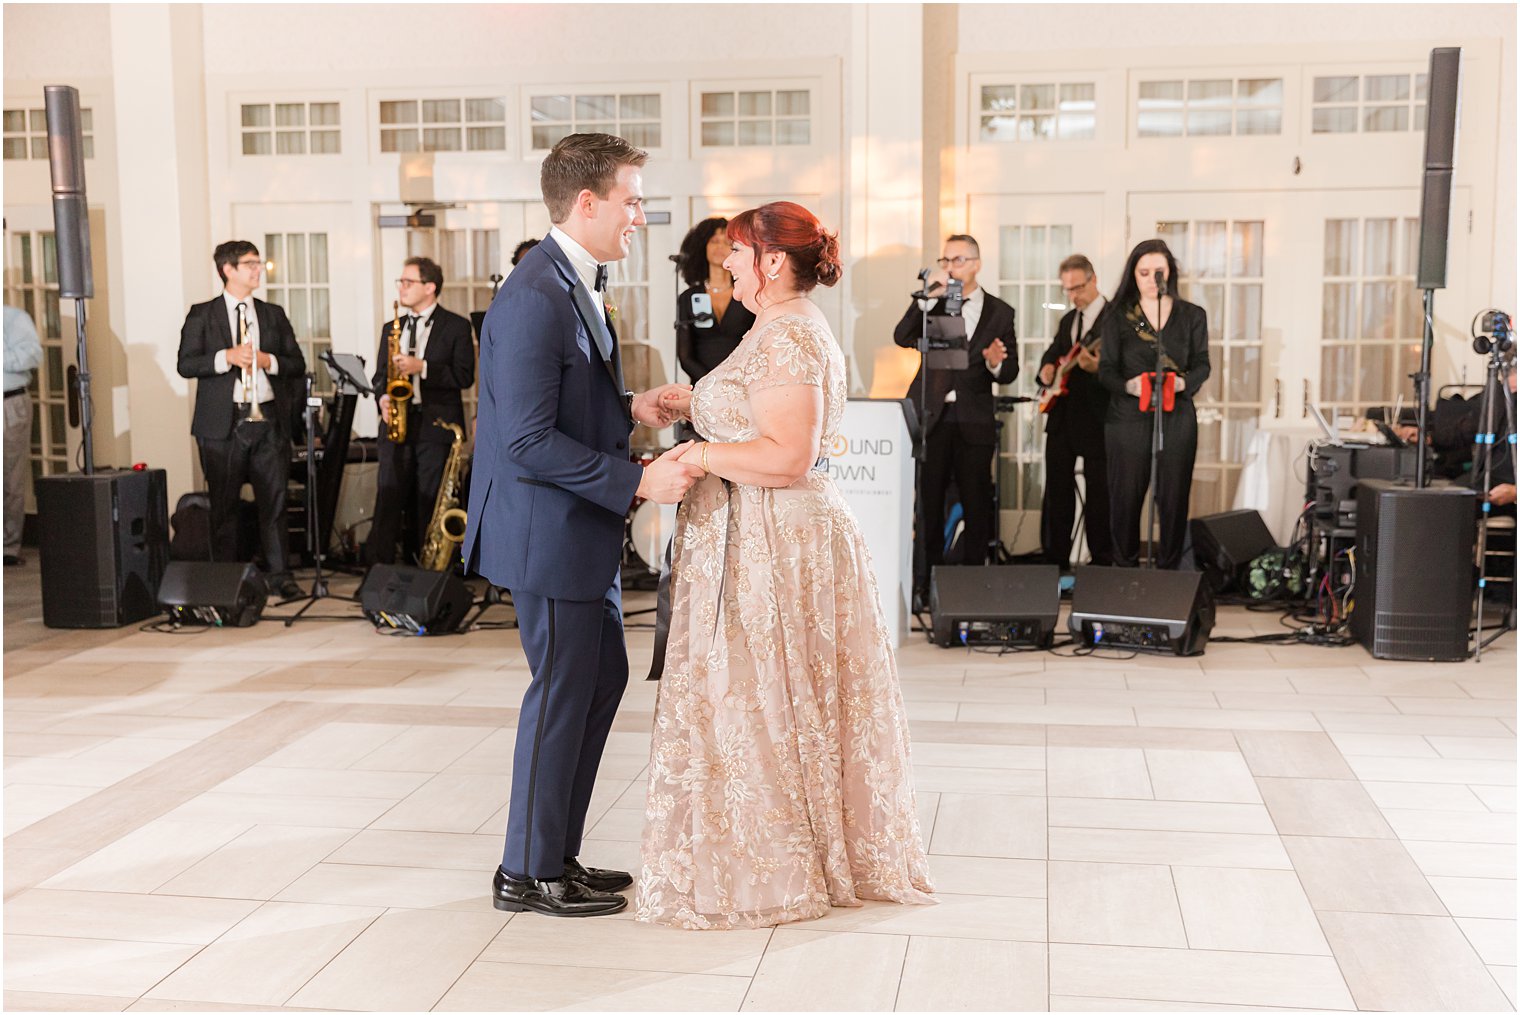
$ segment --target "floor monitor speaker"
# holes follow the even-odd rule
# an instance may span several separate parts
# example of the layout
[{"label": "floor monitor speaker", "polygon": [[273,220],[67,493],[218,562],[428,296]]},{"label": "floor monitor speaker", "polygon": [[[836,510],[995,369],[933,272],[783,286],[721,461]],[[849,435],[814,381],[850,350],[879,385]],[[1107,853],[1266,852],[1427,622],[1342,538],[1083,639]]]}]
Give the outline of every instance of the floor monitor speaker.
[{"label": "floor monitor speaker", "polygon": [[411,566],[376,564],[368,571],[360,588],[359,595],[364,614],[374,625],[422,635],[451,633],[459,628],[473,603],[473,596],[462,580],[451,571],[435,571]]},{"label": "floor monitor speaker", "polygon": [[936,566],[931,571],[930,607],[933,620],[933,641],[944,648],[954,645],[1034,645],[1047,648],[1053,640],[1060,607],[1060,569],[1055,565],[1005,566]]},{"label": "floor monitor speaker", "polygon": [[268,593],[265,583],[253,563],[219,563],[195,561],[171,561],[165,570],[159,587],[158,604],[174,623],[219,626],[249,627],[258,622],[266,605]]},{"label": "floor monitor speaker", "polygon": [[1277,548],[1277,543],[1257,510],[1235,510],[1194,519],[1190,522],[1194,558],[1213,591],[1244,591],[1247,585],[1245,573],[1251,562],[1264,553]]},{"label": "floor monitor speaker", "polygon": [[1213,599],[1200,572],[1081,566],[1076,568],[1069,627],[1075,639],[1088,647],[1112,647],[1173,653],[1184,656],[1202,654],[1214,624]]}]

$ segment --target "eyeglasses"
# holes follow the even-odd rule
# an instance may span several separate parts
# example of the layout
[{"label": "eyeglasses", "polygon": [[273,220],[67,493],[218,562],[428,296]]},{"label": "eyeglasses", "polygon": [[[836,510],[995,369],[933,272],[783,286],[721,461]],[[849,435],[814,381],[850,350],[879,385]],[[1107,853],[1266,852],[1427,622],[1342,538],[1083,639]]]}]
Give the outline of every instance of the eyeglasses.
[{"label": "eyeglasses", "polygon": [[1063,286],[1062,291],[1069,295],[1079,292],[1093,284],[1094,279],[1089,279],[1074,286]]},{"label": "eyeglasses", "polygon": [[957,256],[953,258],[941,257],[937,259],[937,265],[942,268],[951,267],[959,268],[970,262],[980,260],[977,256]]},{"label": "eyeglasses", "polygon": [[245,258],[236,262],[236,267],[243,268],[253,266],[261,266],[264,262],[259,258]]},{"label": "eyeglasses", "polygon": [[395,284],[399,287],[406,287],[414,285],[419,285],[423,284],[421,279],[415,279],[399,278],[395,280]]}]

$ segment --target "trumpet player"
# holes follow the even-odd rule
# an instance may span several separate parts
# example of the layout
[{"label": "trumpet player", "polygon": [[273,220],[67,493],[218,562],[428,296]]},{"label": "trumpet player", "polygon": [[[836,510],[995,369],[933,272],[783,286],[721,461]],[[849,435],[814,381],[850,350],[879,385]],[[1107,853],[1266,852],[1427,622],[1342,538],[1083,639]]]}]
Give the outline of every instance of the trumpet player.
[{"label": "trumpet player", "polygon": [[[455,424],[466,431],[462,393],[475,382],[475,354],[472,328],[468,319],[444,308],[437,302],[444,286],[442,269],[426,257],[407,258],[395,283],[399,310],[382,328],[373,381],[381,413],[378,446],[378,485],[372,525],[366,548],[370,563],[395,563],[399,540],[405,563],[414,563],[422,547],[453,441],[452,431],[436,422]],[[398,378],[409,383],[411,396],[398,404],[387,392]],[[397,414],[404,414],[404,428],[388,425]],[[392,331],[399,323],[399,335],[392,355]],[[399,432],[400,442],[390,439]]]},{"label": "trumpet player", "polygon": [[237,513],[242,484],[252,485],[258,517],[258,529],[269,592],[283,599],[302,595],[289,570],[286,548],[286,490],[291,456],[289,423],[294,407],[283,394],[279,378],[300,378],[305,372],[304,358],[283,308],[252,297],[262,280],[263,262],[256,245],[240,239],[219,244],[212,258],[223,288],[222,295],[191,307],[182,328],[177,364],[180,376],[198,379],[192,424],[209,493],[213,561],[237,561]]}]

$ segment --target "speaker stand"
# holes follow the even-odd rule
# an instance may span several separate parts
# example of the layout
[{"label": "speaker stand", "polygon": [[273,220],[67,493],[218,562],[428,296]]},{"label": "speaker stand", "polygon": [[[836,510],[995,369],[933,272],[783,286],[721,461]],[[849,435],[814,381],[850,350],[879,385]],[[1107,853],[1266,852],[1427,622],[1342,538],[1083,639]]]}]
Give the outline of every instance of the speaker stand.
[{"label": "speaker stand", "polygon": [[287,629],[303,617],[314,604],[331,596],[328,583],[323,573],[324,550],[320,537],[320,513],[315,446],[316,411],[322,404],[321,399],[313,395],[313,375],[309,373],[304,376],[305,390],[305,403],[303,413],[306,443],[306,483],[305,498],[307,547],[316,569],[311,592],[302,606],[291,616],[284,618],[284,625]]},{"label": "speaker stand", "polygon": [[[499,605],[512,605],[509,591],[488,583],[485,593],[473,605],[476,611],[461,624],[459,629],[462,633],[474,630],[480,619],[491,607]],[[490,626],[494,629],[516,629],[520,626],[515,618],[509,621],[493,622]]]}]

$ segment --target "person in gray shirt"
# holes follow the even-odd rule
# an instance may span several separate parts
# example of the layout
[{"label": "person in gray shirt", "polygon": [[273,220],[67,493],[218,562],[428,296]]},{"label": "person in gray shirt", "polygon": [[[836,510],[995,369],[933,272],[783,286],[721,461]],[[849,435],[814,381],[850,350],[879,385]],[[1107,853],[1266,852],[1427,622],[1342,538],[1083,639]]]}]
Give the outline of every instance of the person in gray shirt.
[{"label": "person in gray shirt", "polygon": [[32,425],[33,409],[28,387],[33,372],[41,363],[43,354],[38,334],[30,317],[23,310],[6,305],[4,309],[3,352],[4,425],[3,452],[4,477],[3,482],[4,514],[3,518],[4,564],[8,566],[22,564],[21,549],[26,481]]}]

